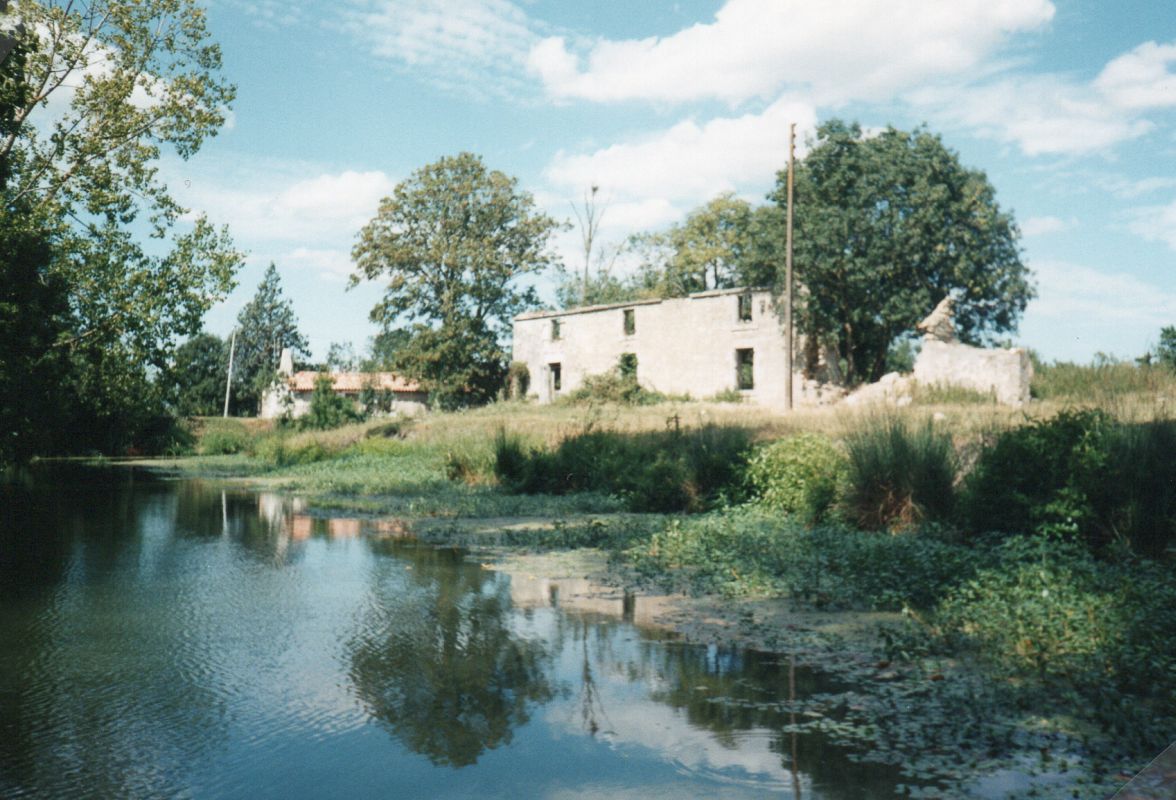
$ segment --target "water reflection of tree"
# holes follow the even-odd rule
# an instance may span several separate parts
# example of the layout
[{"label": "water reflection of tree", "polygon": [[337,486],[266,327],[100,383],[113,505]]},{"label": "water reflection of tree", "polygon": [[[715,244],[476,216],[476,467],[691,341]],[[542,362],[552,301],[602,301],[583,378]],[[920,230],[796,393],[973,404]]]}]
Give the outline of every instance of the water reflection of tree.
[{"label": "water reflection of tree", "polygon": [[783,766],[794,774],[794,786],[800,785],[795,773],[808,776],[818,796],[827,800],[892,796],[894,784],[901,781],[897,767],[853,760],[846,749],[832,744],[817,732],[796,736],[783,730],[796,719],[788,710],[796,700],[820,693],[835,692],[848,688],[811,669],[794,667],[787,657],[730,647],[650,646],[644,649],[645,669],[655,669],[665,679],[651,697],[685,713],[690,724],[713,732],[719,742],[733,749],[739,746],[739,732],[757,730],[780,731],[771,742],[771,749],[780,754]]},{"label": "water reflection of tree", "polygon": [[173,615],[148,611],[170,601],[159,597],[160,579],[184,556],[169,536],[158,536],[157,521],[171,516],[173,485],[137,478],[128,470],[83,471],[56,464],[52,473],[39,474],[32,487],[0,489],[0,600],[5,612],[0,619],[0,699],[0,795],[62,797],[84,794],[97,797],[165,796],[181,793],[184,770],[225,738],[223,698],[208,684],[206,666],[192,630],[174,621]]},{"label": "water reflection of tree", "polygon": [[509,584],[490,573],[463,562],[459,553],[387,542],[372,545],[395,557],[383,561],[357,634],[349,641],[350,675],[360,700],[406,747],[429,758],[434,764],[460,767],[474,764],[484,751],[510,742],[515,728],[529,721],[529,706],[549,701],[553,694],[545,669],[550,659],[541,643],[521,637],[512,629]]}]

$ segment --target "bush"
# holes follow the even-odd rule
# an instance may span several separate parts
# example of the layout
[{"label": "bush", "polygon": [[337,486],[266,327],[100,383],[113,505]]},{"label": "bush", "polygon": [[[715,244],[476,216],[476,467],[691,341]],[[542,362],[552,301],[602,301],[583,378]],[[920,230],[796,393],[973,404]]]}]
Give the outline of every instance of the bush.
[{"label": "bush", "polygon": [[1176,712],[1176,616],[1170,612],[1176,602],[1176,584],[1166,569],[1154,563],[1126,561],[1111,563],[1096,561],[1080,543],[1049,537],[1017,537],[1008,538],[990,557],[991,564],[948,594],[935,615],[936,626],[959,646],[971,649],[1003,674],[1031,673],[1080,697],[1069,704],[1093,711],[1103,726],[1155,748],[1167,745]]},{"label": "bush", "polygon": [[332,378],[327,374],[320,374],[316,378],[308,412],[298,421],[302,429],[325,430],[338,427],[346,424],[362,421],[364,417],[357,409],[354,402],[334,392]]},{"label": "bush", "polygon": [[564,494],[573,492],[592,491],[619,495],[633,511],[697,511],[717,505],[739,489],[740,478],[750,447],[750,433],[743,428],[711,425],[691,430],[635,433],[596,431],[565,438],[554,451],[526,451],[517,440],[504,434],[496,440],[494,467],[500,483],[509,490],[526,493]]},{"label": "bush", "polygon": [[292,437],[278,435],[261,440],[256,446],[256,456],[264,462],[272,466],[281,467],[312,463],[326,459],[330,454],[325,446],[312,438]]},{"label": "bush", "polygon": [[965,502],[969,527],[979,531],[1054,534],[1080,539],[1098,553],[1118,541],[1145,555],[1159,557],[1176,538],[1176,422],[1164,419],[1145,423],[1120,423],[1101,410],[1064,411],[1050,419],[1002,433],[994,445],[982,453],[967,483]]},{"label": "bush", "polygon": [[696,592],[717,592],[729,595],[761,594],[790,596],[797,603],[824,608],[850,608],[866,610],[894,610],[933,607],[947,590],[974,573],[978,556],[974,550],[927,536],[884,537],[834,526],[808,527],[776,517],[754,507],[705,515],[697,518],[671,521],[647,542],[628,551],[638,572],[674,584],[673,588]]},{"label": "bush", "polygon": [[950,520],[955,504],[953,486],[956,474],[956,458],[950,435],[935,429],[930,419],[921,425],[911,426],[902,418],[894,416],[878,420],[848,435],[845,440],[848,458],[844,493],[840,505],[847,519],[864,530],[900,530],[913,528],[924,522]]},{"label": "bush", "polygon": [[205,455],[234,454],[245,451],[249,443],[249,436],[242,430],[217,429],[206,432],[200,439],[198,449],[200,454]]},{"label": "bush", "polygon": [[839,483],[844,481],[846,470],[846,457],[830,440],[815,434],[803,433],[760,447],[749,460],[746,476],[749,493],[767,507],[802,516],[806,521],[815,522],[823,518],[836,499]]}]

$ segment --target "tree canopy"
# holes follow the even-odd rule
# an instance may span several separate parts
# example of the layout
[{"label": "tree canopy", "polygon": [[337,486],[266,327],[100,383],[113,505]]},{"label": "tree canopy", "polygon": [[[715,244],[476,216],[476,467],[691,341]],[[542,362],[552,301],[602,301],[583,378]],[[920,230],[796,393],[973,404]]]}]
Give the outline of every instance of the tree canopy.
[{"label": "tree canopy", "polygon": [[[1002,210],[984,173],[964,167],[938,136],[921,129],[908,133],[891,128],[867,137],[858,125],[835,120],[821,125],[812,148],[795,172],[794,263],[800,290],[797,317],[798,328],[805,334],[831,346],[841,360],[850,383],[877,379],[883,373],[891,344],[911,331],[947,294],[955,298],[955,326],[962,341],[979,344],[993,342],[997,334],[1013,330],[1033,292],[1028,269],[1021,261],[1018,245],[1019,232],[1011,214]],[[785,201],[785,174],[781,172],[773,198],[782,207]]]},{"label": "tree canopy", "polygon": [[227,371],[228,349],[226,342],[214,334],[203,332],[191,338],[176,350],[172,364],[161,379],[165,387],[166,398],[173,411],[180,416],[210,416],[220,414],[223,408]]},{"label": "tree canopy", "polygon": [[236,408],[248,413],[257,413],[261,396],[273,381],[283,349],[289,348],[295,356],[308,356],[308,342],[298,329],[298,323],[291,301],[283,295],[279,272],[271,261],[254,296],[238,315],[233,379]]},{"label": "tree canopy", "polygon": [[520,287],[519,279],[553,265],[554,257],[548,247],[550,237],[560,224],[536,210],[531,194],[517,188],[517,179],[486,167],[479,156],[463,152],[418,169],[382,200],[376,215],[361,231],[352,253],[356,266],[351,285],[363,279],[387,281],[383,300],[371,311],[371,319],[387,331],[410,323],[412,338],[394,354],[394,368],[419,382],[445,407],[488,401],[500,389],[505,372],[505,354],[500,343],[514,315],[538,302],[533,288]]},{"label": "tree canopy", "polygon": [[[204,312],[231,289],[240,258],[226,232],[199,215],[190,220],[159,178],[157,161],[166,149],[188,159],[222,125],[235,90],[219,76],[220,51],[209,39],[202,9],[192,0],[93,1],[19,0],[10,8],[17,20],[11,54],[0,63],[0,229],[26,244],[6,246],[3,280],[25,282],[9,291],[43,304],[53,320],[52,330],[26,341],[0,342],[0,351],[26,347],[29,368],[57,369],[58,396],[68,398],[68,408],[55,408],[52,417],[28,418],[10,436],[27,436],[38,425],[48,424],[63,432],[59,444],[71,448],[123,448],[138,438],[139,423],[162,412],[162,400],[151,384],[149,368],[164,369],[176,339],[198,332]],[[0,335],[22,337],[21,329],[4,329]]]}]

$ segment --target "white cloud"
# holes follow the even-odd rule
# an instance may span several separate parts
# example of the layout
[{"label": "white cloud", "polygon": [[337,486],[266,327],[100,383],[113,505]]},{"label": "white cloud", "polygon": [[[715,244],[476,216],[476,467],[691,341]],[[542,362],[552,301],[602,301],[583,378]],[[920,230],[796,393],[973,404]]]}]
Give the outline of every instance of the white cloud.
[{"label": "white cloud", "polygon": [[228,222],[236,237],[246,242],[296,242],[306,245],[326,240],[347,242],[375,215],[380,200],[392,191],[393,181],[382,171],[346,171],[305,177],[304,167],[290,164],[267,164],[236,172],[232,177],[222,174],[168,181],[180,202],[196,211],[207,209],[214,220]]},{"label": "white cloud", "polygon": [[1176,251],[1176,200],[1166,205],[1149,206],[1133,210],[1130,214],[1131,220],[1128,227],[1135,233],[1150,241],[1161,241]]},{"label": "white cloud", "polygon": [[1055,10],[1050,0],[957,0],[951,4],[926,0],[843,0],[834,6],[800,0],[727,0],[709,24],[697,24],[666,37],[594,42],[581,60],[562,37],[548,37],[532,46],[527,64],[553,97],[586,99],[603,102],[639,99],[661,101],[716,99],[737,103],[753,97],[769,98],[787,86],[810,87],[820,102],[838,102],[854,98],[877,99],[930,77],[959,73],[974,67],[1010,34],[1039,28],[1051,20]]},{"label": "white cloud", "polygon": [[507,0],[355,0],[351,9],[344,12],[345,28],[367,46],[375,56],[419,73],[427,80],[448,90],[499,95],[519,93],[527,82],[524,77],[527,52],[539,35],[532,32],[532,22],[520,8]]},{"label": "white cloud", "polygon": [[1146,330],[1158,329],[1176,319],[1176,294],[1126,273],[1108,273],[1064,261],[1044,260],[1031,264],[1038,282],[1038,298],[1033,301],[1030,307],[1034,315],[1068,323],[1080,322],[1084,326],[1098,325],[1125,326]]},{"label": "white cloud", "polygon": [[662,131],[582,154],[557,153],[543,174],[552,183],[574,193],[594,183],[626,205],[622,208],[635,216],[668,212],[666,201],[695,206],[724,191],[742,190],[750,184],[767,189],[777,170],[786,163],[789,123],[798,124],[798,143],[816,128],[816,111],[811,105],[785,98],[774,103],[761,113],[713,119],[701,124],[690,118]]},{"label": "white cloud", "polygon": [[1022,234],[1027,237],[1047,235],[1064,231],[1072,227],[1072,223],[1055,216],[1037,216],[1026,219],[1020,226]]},{"label": "white cloud", "polygon": [[980,86],[940,86],[911,92],[906,98],[914,105],[932,113],[943,123],[968,130],[978,135],[1019,146],[1029,156],[1059,154],[1074,155],[1102,151],[1115,144],[1142,136],[1154,128],[1149,121],[1132,118],[1106,102],[1088,86],[1077,84],[1055,75],[1009,77]]},{"label": "white cloud", "polygon": [[1176,74],[1169,69],[1170,64],[1176,63],[1176,42],[1164,45],[1153,42],[1147,42],[1108,63],[1094,82],[1094,86],[1103,96],[1121,108],[1142,109],[1176,106]]},{"label": "white cloud", "polygon": [[320,277],[333,281],[341,281],[349,278],[353,270],[353,265],[348,251],[339,249],[298,247],[282,256],[282,264],[317,272]]}]

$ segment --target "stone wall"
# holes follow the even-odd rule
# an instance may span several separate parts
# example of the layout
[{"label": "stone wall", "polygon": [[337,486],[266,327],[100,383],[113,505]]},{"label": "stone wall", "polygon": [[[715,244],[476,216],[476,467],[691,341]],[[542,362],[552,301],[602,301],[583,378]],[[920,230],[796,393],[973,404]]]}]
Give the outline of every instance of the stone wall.
[{"label": "stone wall", "polygon": [[[685,298],[643,301],[554,312],[532,312],[515,318],[513,328],[513,360],[525,364],[530,375],[529,393],[545,404],[579,387],[587,376],[606,373],[616,368],[623,353],[636,356],[638,382],[646,389],[703,399],[737,387],[738,351],[751,350],[753,388],[740,391],[747,400],[769,406],[784,407],[786,350],[783,326],[769,291],[750,292],[750,319],[741,319],[740,298],[744,290],[722,290],[695,294]],[[797,405],[823,401],[822,393],[805,382],[799,372],[794,376],[794,398]],[[800,368],[801,341],[796,337],[794,366]],[[559,373],[559,390],[554,387],[555,364]],[[627,311],[632,325],[626,326]]]},{"label": "stone wall", "polygon": [[956,386],[972,389],[986,394],[991,393],[999,403],[1016,406],[1029,403],[1032,365],[1026,351],[1022,349],[988,349],[975,347],[960,343],[925,339],[914,366],[913,378],[921,384]]}]

